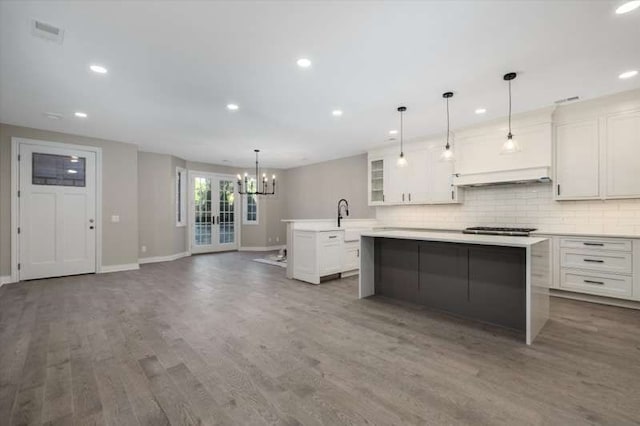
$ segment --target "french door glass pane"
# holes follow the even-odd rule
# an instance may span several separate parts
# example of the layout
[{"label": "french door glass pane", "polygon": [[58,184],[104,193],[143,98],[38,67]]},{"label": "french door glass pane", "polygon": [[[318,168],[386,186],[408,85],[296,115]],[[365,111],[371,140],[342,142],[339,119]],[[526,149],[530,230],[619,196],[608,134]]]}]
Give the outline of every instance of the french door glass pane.
[{"label": "french door glass pane", "polygon": [[234,184],[233,180],[219,180],[219,218],[219,243],[222,244],[235,242],[234,216],[234,201]]},{"label": "french door glass pane", "polygon": [[212,241],[212,215],[211,206],[212,198],[211,178],[196,177],[194,183],[194,201],[195,205],[194,236],[194,245],[211,245]]}]

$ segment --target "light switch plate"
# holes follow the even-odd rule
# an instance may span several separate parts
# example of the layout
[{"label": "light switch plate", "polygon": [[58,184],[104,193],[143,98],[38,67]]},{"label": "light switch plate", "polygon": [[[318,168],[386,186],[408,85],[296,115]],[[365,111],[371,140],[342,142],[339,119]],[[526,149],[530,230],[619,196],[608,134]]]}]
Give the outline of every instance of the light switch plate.
[{"label": "light switch plate", "polygon": [[118,223],[120,222],[120,218],[119,215],[112,215],[111,218],[111,222],[114,223]]}]

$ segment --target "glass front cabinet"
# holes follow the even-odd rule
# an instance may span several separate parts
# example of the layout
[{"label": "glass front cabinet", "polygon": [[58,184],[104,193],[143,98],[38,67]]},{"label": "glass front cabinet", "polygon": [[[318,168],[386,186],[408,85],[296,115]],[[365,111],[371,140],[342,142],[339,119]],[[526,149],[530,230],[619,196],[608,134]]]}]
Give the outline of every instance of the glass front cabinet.
[{"label": "glass front cabinet", "polygon": [[369,205],[382,205],[384,202],[384,159],[369,159]]}]

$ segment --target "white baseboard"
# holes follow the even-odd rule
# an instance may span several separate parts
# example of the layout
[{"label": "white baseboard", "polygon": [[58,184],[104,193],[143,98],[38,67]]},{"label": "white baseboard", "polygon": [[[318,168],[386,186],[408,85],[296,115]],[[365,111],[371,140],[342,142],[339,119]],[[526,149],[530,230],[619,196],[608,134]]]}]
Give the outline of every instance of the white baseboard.
[{"label": "white baseboard", "polygon": [[0,276],[0,286],[7,284],[11,282],[11,276],[9,275],[7,276]]},{"label": "white baseboard", "polygon": [[258,252],[265,251],[276,251],[281,249],[286,248],[286,245],[275,245],[277,246],[256,247],[240,247],[239,250],[240,251]]},{"label": "white baseboard", "polygon": [[137,270],[139,269],[139,264],[137,263],[130,263],[132,264],[110,265],[103,265],[101,269],[100,273],[107,273],[124,271]]},{"label": "white baseboard", "polygon": [[159,256],[140,258],[139,260],[139,264],[143,264],[163,262],[172,261],[185,257],[190,256],[190,252],[184,252],[166,256]]}]

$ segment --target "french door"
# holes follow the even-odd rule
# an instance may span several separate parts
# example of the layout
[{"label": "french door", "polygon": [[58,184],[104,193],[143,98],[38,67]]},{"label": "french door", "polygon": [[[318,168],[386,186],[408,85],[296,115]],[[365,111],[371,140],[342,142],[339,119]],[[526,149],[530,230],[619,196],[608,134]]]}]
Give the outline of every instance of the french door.
[{"label": "french door", "polygon": [[236,224],[238,217],[238,204],[235,178],[231,177],[197,172],[190,172],[190,195],[191,217],[190,236],[192,253],[200,253],[231,250],[237,249],[238,226]]},{"label": "french door", "polygon": [[18,214],[19,280],[34,279],[96,272],[96,170],[96,153],[77,149],[44,145],[21,143],[19,147],[19,183]]}]

